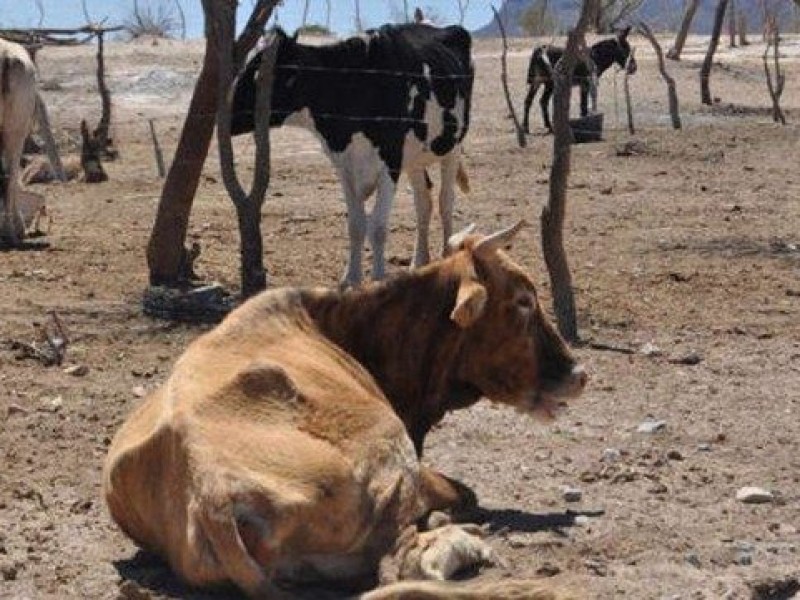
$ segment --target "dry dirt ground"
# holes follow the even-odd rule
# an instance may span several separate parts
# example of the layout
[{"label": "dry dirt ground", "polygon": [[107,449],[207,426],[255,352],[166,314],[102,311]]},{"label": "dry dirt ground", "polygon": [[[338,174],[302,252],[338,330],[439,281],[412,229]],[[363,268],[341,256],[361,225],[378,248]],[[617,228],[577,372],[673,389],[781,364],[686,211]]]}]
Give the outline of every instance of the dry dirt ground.
[{"label": "dry dirt ground", "polygon": [[[621,80],[607,74],[600,89],[607,126],[605,142],[575,147],[566,238],[574,277],[581,335],[588,344],[576,350],[593,376],[586,393],[556,424],[543,425],[488,402],[451,416],[430,436],[425,459],[477,489],[504,565],[483,570],[481,578],[540,577],[575,590],[578,598],[790,598],[800,576],[800,135],[800,38],[787,41],[785,105],[790,124],[783,128],[770,122],[758,44],[744,50],[721,49],[711,88],[720,101],[713,109],[699,105],[698,73],[703,41],[692,40],[682,63],[669,65],[680,87],[685,130],[667,129],[664,88],[647,44],[638,39],[639,73],[631,80],[639,131],[633,136],[622,130]],[[107,165],[111,181],[93,186],[78,183],[37,187],[47,196],[54,219],[47,250],[0,253],[0,598],[207,598],[180,585],[156,559],[140,554],[109,520],[100,495],[100,468],[111,437],[143,393],[162,382],[176,357],[204,328],[156,321],[141,315],[140,300],[147,281],[144,251],[160,190],[145,119],[152,118],[170,157],[202,53],[202,43],[109,44],[107,62],[115,105],[115,137],[122,158]],[[275,133],[273,183],[263,217],[265,250],[272,285],[335,284],[342,270],[346,244],[343,206],[334,173],[309,134],[294,129]],[[517,149],[500,92],[498,43],[476,43],[477,80],[472,127],[465,153],[473,194],[459,199],[455,221],[490,230],[524,217],[536,224],[547,193],[552,140],[538,132],[524,149]],[[236,223],[212,152],[196,200],[190,236],[202,244],[199,274],[234,289],[238,279]],[[43,49],[39,61],[50,114],[63,143],[77,131],[80,116],[96,122],[98,109],[91,48]],[[35,341],[34,323],[47,324],[49,310],[57,311],[72,337],[65,365],[89,368],[81,377],[19,357],[11,341]],[[405,185],[397,200],[389,245],[394,271],[410,257],[415,219]],[[512,254],[534,272],[545,305],[550,303],[537,226],[523,233]],[[513,40],[509,65],[515,98],[522,99],[529,40]],[[736,501],[737,489],[753,485],[772,491],[774,501],[758,506]],[[249,177],[252,142],[242,139],[241,174]],[[664,428],[651,434],[636,431],[647,418],[664,420]],[[581,502],[566,503],[564,486],[581,489]]]}]

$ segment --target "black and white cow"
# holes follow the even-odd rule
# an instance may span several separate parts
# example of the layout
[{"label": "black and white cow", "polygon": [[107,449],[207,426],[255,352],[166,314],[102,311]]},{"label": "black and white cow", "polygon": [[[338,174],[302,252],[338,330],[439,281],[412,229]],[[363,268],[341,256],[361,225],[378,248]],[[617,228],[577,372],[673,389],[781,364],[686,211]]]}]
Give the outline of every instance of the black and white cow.
[{"label": "black and white cow", "polygon": [[[599,41],[590,48],[591,63],[582,60],[576,64],[573,75],[572,86],[580,86],[581,99],[580,114],[585,117],[588,113],[588,99],[594,77],[598,78],[615,63],[632,74],[636,71],[636,62],[631,56],[631,48],[627,38],[631,28],[629,27],[620,31],[615,37]],[[564,48],[546,45],[535,48],[531,57],[528,70],[527,81],[529,88],[524,105],[523,129],[529,134],[529,114],[532,103],[539,87],[544,83],[544,89],[540,102],[544,124],[548,130],[552,131],[548,107],[555,87],[551,71],[564,54]]]},{"label": "black and white cow", "polygon": [[0,244],[15,246],[20,243],[25,232],[25,225],[18,206],[20,161],[25,140],[30,130],[33,121],[37,95],[36,80],[36,69],[26,50],[18,44],[0,39],[0,197]]},{"label": "black and white cow", "polygon": [[[278,30],[276,67],[272,95],[271,126],[297,125],[316,133],[339,175],[347,207],[350,250],[343,285],[356,285],[362,281],[361,255],[368,232],[373,254],[372,279],[381,279],[385,274],[384,252],[390,211],[401,171],[408,174],[413,190],[417,219],[417,234],[413,266],[429,263],[428,239],[432,200],[425,168],[433,163],[441,163],[441,185],[439,205],[445,245],[451,234],[455,183],[460,170],[460,145],[468,130],[473,76],[470,34],[458,26],[439,28],[422,24],[387,25],[332,45],[308,46]],[[234,135],[254,130],[255,76],[261,61],[261,54],[252,59],[237,82],[233,103],[232,131]],[[376,190],[376,203],[368,221],[365,201]]]}]

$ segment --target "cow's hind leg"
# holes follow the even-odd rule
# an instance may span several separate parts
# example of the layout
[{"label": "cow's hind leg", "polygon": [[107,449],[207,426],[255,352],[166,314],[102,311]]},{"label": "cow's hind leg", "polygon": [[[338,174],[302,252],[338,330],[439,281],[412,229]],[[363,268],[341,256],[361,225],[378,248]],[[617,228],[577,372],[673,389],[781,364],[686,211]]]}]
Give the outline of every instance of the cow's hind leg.
[{"label": "cow's hind leg", "polygon": [[412,186],[417,223],[414,256],[411,268],[417,268],[430,262],[429,245],[429,231],[432,212],[432,197],[426,174],[424,169],[420,168],[409,171],[408,175]]},{"label": "cow's hind leg", "polygon": [[540,105],[542,113],[542,117],[546,128],[549,132],[552,132],[552,127],[549,115],[549,105],[554,89],[554,84],[552,80],[545,83],[545,87],[542,95],[540,99]]},{"label": "cow's hind leg", "polygon": [[368,233],[372,251],[372,280],[379,280],[385,278],[385,247],[388,234],[389,220],[397,184],[384,169],[379,178],[376,196],[376,203],[370,216]]},{"label": "cow's hind leg", "polygon": [[460,150],[456,148],[443,158],[441,162],[441,183],[439,195],[439,210],[443,236],[442,242],[443,246],[442,256],[445,256],[448,251],[448,242],[452,234],[452,225],[455,197],[455,187],[456,177],[459,166],[459,158]]},{"label": "cow's hind leg", "polygon": [[525,133],[530,133],[529,118],[530,110],[534,99],[540,85],[539,81],[535,80],[529,84],[528,91],[524,101],[523,124],[523,129]]}]

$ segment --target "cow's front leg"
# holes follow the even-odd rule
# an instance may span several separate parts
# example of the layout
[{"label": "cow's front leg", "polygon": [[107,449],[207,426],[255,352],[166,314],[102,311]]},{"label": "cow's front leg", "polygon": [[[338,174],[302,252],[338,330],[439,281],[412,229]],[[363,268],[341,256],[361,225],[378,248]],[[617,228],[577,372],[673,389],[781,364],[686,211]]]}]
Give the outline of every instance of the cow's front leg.
[{"label": "cow's front leg", "polygon": [[424,169],[415,169],[409,172],[409,178],[412,186],[416,216],[416,235],[412,268],[417,268],[430,262],[429,245],[429,231],[432,212],[432,197],[429,185],[429,180]]},{"label": "cow's front leg", "polygon": [[388,232],[389,220],[396,188],[396,183],[385,170],[379,177],[376,198],[376,203],[369,221],[369,237],[372,250],[372,280],[379,280],[385,278],[385,249]]},{"label": "cow's front leg", "polygon": [[459,520],[469,517],[478,507],[478,501],[475,492],[463,483],[448,477],[428,467],[420,466],[420,475],[421,495],[427,511],[446,510],[450,512],[454,519]]},{"label": "cow's front leg", "polygon": [[367,227],[367,218],[365,208],[365,199],[357,194],[354,186],[347,181],[343,183],[347,212],[347,222],[349,242],[349,252],[345,272],[339,285],[343,288],[359,286],[363,278],[362,261],[362,255]]}]

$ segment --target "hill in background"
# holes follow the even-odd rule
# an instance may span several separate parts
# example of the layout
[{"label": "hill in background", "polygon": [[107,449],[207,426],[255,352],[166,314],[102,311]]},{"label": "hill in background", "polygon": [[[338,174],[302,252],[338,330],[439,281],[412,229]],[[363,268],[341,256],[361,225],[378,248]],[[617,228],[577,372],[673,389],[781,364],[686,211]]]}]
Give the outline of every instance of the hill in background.
[{"label": "hill in background", "polygon": [[[645,0],[637,14],[657,30],[675,31],[680,23],[684,3],[677,0]],[[506,32],[510,36],[522,36],[527,35],[519,24],[523,13],[533,5],[535,0],[504,0],[499,12],[503,20]],[[561,32],[576,23],[579,3],[575,0],[550,0],[550,8],[556,18]],[[694,19],[691,32],[699,34],[709,34],[711,31],[716,3],[707,0],[702,2]],[[737,10],[746,12],[749,32],[760,32],[762,27],[762,14],[758,3],[753,0],[737,0]],[[477,36],[492,37],[500,35],[496,21],[493,20],[472,32]],[[800,17],[787,3],[781,16],[785,24],[794,21],[796,27]]]}]

